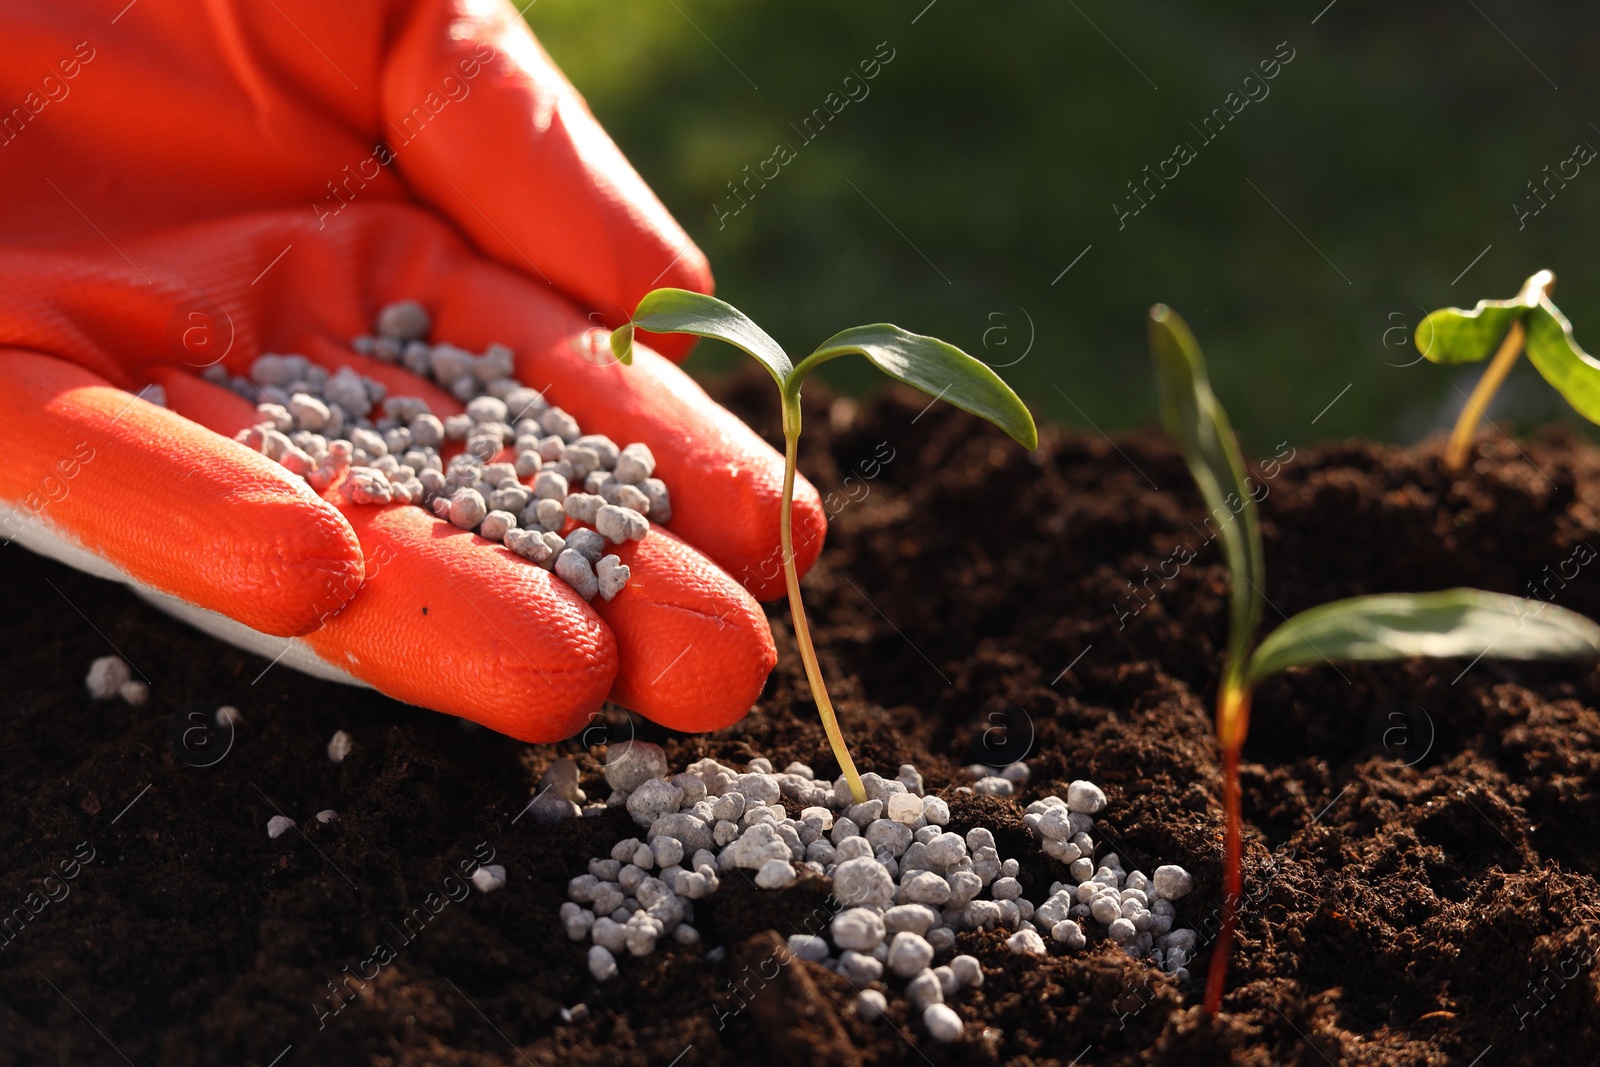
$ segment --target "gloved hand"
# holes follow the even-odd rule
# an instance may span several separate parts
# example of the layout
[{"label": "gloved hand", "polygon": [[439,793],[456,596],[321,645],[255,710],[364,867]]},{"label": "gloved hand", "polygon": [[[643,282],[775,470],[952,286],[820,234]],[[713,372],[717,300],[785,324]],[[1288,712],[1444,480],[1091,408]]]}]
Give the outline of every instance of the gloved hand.
[{"label": "gloved hand", "polygon": [[[776,658],[758,600],[782,595],[777,526],[781,457],[665,358],[643,350],[632,368],[614,364],[597,321],[616,326],[647,290],[667,285],[710,291],[707,262],[632,170],[505,0],[398,0],[361,3],[116,0],[93,5],[13,4],[1,40],[0,195],[0,513],[0,535],[133,585],[216,633],[261,648],[262,634],[296,638],[284,662],[367,683],[399,699],[463,716],[527,741],[569,737],[607,697],[685,731],[719,728],[747,712]],[[411,506],[347,506],[230,438],[257,419],[252,405],[197,375],[216,362],[241,375],[261,352],[302,353],[331,371],[348,365],[399,395],[423,395],[441,418],[462,408],[439,388],[349,348],[384,304],[415,298],[432,312],[435,337],[478,352],[498,341],[517,352],[516,376],[573,414],[585,431],[648,444],[674,497],[671,524],[617,550],[633,576],[616,600],[587,603],[547,571]],[[798,487],[799,565],[807,568],[820,550],[824,515],[814,489]],[[170,411],[129,394],[151,382],[164,386]],[[681,357],[680,338],[660,338],[658,351]]]}]

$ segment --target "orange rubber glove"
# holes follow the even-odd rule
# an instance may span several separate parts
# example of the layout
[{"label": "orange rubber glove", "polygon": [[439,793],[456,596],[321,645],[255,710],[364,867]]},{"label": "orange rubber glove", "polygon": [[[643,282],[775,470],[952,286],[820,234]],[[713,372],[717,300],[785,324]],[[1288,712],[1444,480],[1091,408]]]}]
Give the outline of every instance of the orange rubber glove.
[{"label": "orange rubber glove", "polygon": [[[0,56],[0,535],[125,582],[212,631],[260,648],[261,634],[296,638],[285,661],[462,717],[530,742],[569,737],[607,697],[678,730],[717,729],[748,712],[776,658],[759,600],[782,595],[777,519],[782,458],[664,357],[642,350],[634,367],[616,366],[595,323],[616,325],[649,289],[667,285],[710,291],[707,262],[636,175],[504,0],[398,0],[330,4],[308,0],[125,0],[69,5],[46,0],[7,7]],[[586,432],[649,444],[674,498],[671,525],[618,550],[633,577],[614,601],[587,603],[547,571],[411,506],[347,506],[230,439],[256,418],[251,404],[197,376],[217,361],[241,375],[261,352],[303,353],[330,370],[348,365],[402,395],[423,395],[442,418],[461,406],[433,385],[349,349],[384,304],[415,298],[433,313],[433,338],[478,351],[499,341],[517,352],[516,376],[574,414]],[[801,484],[795,508],[802,569],[820,552],[824,516],[815,490]],[[170,411],[130,395],[150,382],[165,387]],[[657,348],[680,358],[687,348],[674,336]]]}]

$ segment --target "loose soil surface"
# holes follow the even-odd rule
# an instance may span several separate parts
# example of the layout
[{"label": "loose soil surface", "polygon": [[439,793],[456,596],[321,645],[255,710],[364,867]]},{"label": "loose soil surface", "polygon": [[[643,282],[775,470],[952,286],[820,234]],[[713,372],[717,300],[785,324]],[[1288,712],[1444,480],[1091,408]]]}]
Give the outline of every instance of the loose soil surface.
[{"label": "loose soil surface", "polygon": [[[636,829],[621,813],[548,827],[517,817],[552,759],[582,751],[587,789],[603,798],[598,745],[635,736],[664,743],[676,767],[699,757],[799,759],[833,775],[780,604],[769,609],[781,662],[749,718],[716,736],[675,736],[619,713],[599,719],[580,745],[528,746],[366,692],[317,682],[194,634],[131,595],[13,548],[1,550],[7,734],[0,771],[0,908],[14,916],[0,941],[0,1064],[525,1064],[604,1065],[997,1063],[1488,1064],[1594,1061],[1600,1044],[1600,674],[1593,666],[1446,662],[1299,670],[1260,689],[1244,774],[1248,899],[1223,1016],[1209,1021],[1199,1007],[1208,950],[1176,984],[1092,934],[1087,951],[1021,960],[992,932],[960,935],[986,966],[987,983],[956,1000],[968,1038],[938,1047],[891,995],[892,1026],[856,1020],[846,983],[813,964],[769,965],[774,950],[824,899],[820,879],[769,894],[734,878],[695,910],[704,944],[621,961],[621,977],[598,987],[557,919],[567,880]],[[1088,776],[1111,798],[1096,830],[1135,866],[1182,862],[1197,879],[1178,916],[1208,941],[1219,911],[1221,812],[1210,708],[1225,631],[1227,579],[1179,457],[1157,434],[1106,438],[1050,432],[1031,457],[961,413],[897,392],[862,407],[814,391],[802,464],[836,511],[823,558],[806,583],[819,648],[859,764],[890,774],[909,761],[949,797],[964,764],[1025,757],[1035,773],[1022,802]],[[1600,618],[1600,452],[1560,434],[1517,445],[1490,433],[1475,469],[1459,479],[1441,472],[1437,441],[1416,448],[1287,442],[1263,474],[1269,619],[1345,595],[1466,585],[1540,596]],[[1036,902],[1059,873],[1031,844],[1013,800],[952,796],[955,823],[993,825]],[[117,648],[153,683],[145,708],[89,702],[81,682],[90,660]],[[490,850],[511,878],[505,889],[441,904],[447,877]],[[723,387],[729,404],[775,435],[769,383],[752,376]],[[357,996],[345,993],[381,941],[396,955]],[[220,703],[244,712],[233,738],[205,723]],[[338,728],[356,739],[347,761],[330,763],[324,747]],[[301,827],[270,841],[266,821],[281,811]]]}]

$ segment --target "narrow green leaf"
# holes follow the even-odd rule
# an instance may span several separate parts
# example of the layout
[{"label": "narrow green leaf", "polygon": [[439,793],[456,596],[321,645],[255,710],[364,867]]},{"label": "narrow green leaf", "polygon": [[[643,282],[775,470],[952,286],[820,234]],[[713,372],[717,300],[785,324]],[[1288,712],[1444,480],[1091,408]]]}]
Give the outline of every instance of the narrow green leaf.
[{"label": "narrow green leaf", "polygon": [[1505,300],[1481,300],[1470,310],[1451,307],[1436,310],[1425,317],[1415,332],[1414,343],[1424,357],[1437,364],[1457,364],[1481,361],[1494,353],[1514,323],[1538,305],[1548,287],[1554,282],[1549,271],[1540,271],[1526,280],[1516,297]]},{"label": "narrow green leaf", "polygon": [[1290,667],[1327,662],[1369,662],[1421,657],[1480,657],[1514,660],[1584,658],[1600,655],[1600,625],[1581,615],[1546,602],[1463,588],[1423,594],[1384,594],[1346,599],[1310,609],[1287,620],[1263,640],[1251,658],[1247,678],[1252,683]]},{"label": "narrow green leaf", "polygon": [[862,355],[886,375],[993,423],[1030,451],[1038,446],[1037,428],[1028,409],[1006,383],[985,364],[942,340],[909,332],[891,324],[874,324],[850,328],[828,339],[796,367],[793,378],[795,389],[812,368],[836,357],[853,354]]},{"label": "narrow green leaf", "polygon": [[685,333],[724,341],[744,351],[763,365],[782,386],[794,370],[791,361],[782,348],[753,321],[728,303],[708,295],[675,288],[661,288],[648,293],[635,309],[631,322],[612,333],[610,342],[613,352],[623,364],[631,363],[635,328],[657,333]]},{"label": "narrow green leaf", "polygon": [[1250,481],[1227,416],[1210,388],[1204,358],[1194,336],[1179,315],[1164,305],[1156,305],[1150,312],[1151,351],[1155,367],[1164,426],[1178,444],[1210,514],[1207,524],[1221,540],[1231,579],[1230,628],[1225,679],[1236,680],[1242,672],[1249,644],[1259,621],[1264,590],[1264,572],[1260,531]]},{"label": "narrow green leaf", "polygon": [[1530,311],[1525,322],[1526,331],[1525,350],[1529,360],[1546,380],[1581,414],[1592,422],[1600,423],[1600,362],[1583,351],[1575,341],[1570,323],[1547,298]]}]

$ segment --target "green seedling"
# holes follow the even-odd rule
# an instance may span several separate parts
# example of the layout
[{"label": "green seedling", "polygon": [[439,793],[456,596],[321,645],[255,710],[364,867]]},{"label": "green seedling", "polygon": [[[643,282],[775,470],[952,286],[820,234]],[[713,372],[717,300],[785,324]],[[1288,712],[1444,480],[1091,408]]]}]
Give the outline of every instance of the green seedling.
[{"label": "green seedling", "polygon": [[1583,616],[1547,603],[1471,589],[1363,596],[1322,605],[1289,618],[1258,643],[1252,644],[1262,615],[1264,575],[1260,530],[1247,472],[1225,413],[1210,388],[1202,354],[1191,332],[1176,313],[1159,304],[1151,311],[1151,344],[1165,428],[1177,442],[1213,520],[1218,523],[1231,585],[1229,636],[1216,707],[1216,725],[1224,773],[1225,838],[1223,923],[1209,969],[1205,1006],[1212,1015],[1220,1009],[1242,887],[1239,762],[1248,727],[1253,689],[1262,679],[1289,668],[1323,663],[1384,661],[1418,657],[1482,657],[1519,660],[1593,657],[1600,654],[1600,626]]},{"label": "green seedling", "polygon": [[1518,294],[1509,300],[1481,300],[1473,309],[1445,308],[1431,312],[1418,327],[1414,342],[1423,356],[1438,364],[1464,364],[1493,358],[1465,404],[1451,434],[1446,453],[1446,469],[1461,471],[1468,460],[1478,423],[1523,350],[1537,370],[1582,416],[1600,424],[1600,362],[1586,354],[1575,342],[1570,323],[1548,297],[1555,281],[1553,273],[1544,269],[1527,279]]},{"label": "green seedling", "polygon": [[780,522],[782,561],[798,648],[829,743],[858,804],[867,797],[841,733],[812,643],[794,561],[791,516],[801,422],[800,389],[804,380],[816,367],[841,356],[860,355],[888,376],[992,422],[1029,450],[1037,448],[1037,427],[1023,402],[987,365],[942,340],[912,333],[890,324],[859,325],[834,335],[797,363],[792,363],[783,349],[752,320],[724,301],[699,293],[670,288],[653,290],[641,300],[630,322],[611,334],[611,348],[621,363],[630,364],[635,329],[658,333],[684,333],[726,341],[756,359],[771,375],[780,389],[785,450]]}]

